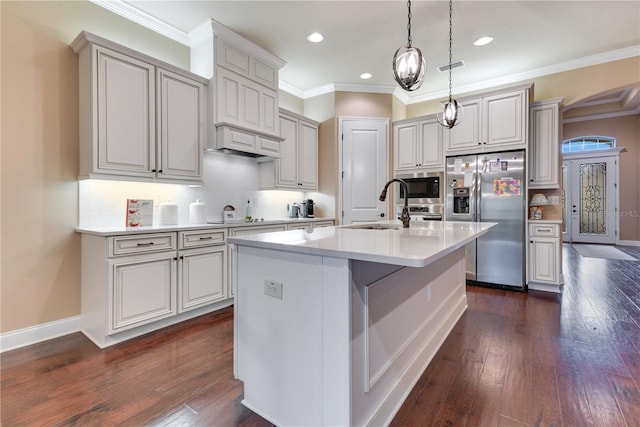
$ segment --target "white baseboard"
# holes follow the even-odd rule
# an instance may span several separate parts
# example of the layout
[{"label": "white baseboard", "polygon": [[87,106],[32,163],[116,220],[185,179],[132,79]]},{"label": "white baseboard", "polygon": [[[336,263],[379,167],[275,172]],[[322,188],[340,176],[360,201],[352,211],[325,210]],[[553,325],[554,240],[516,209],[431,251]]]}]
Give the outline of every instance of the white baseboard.
[{"label": "white baseboard", "polygon": [[80,316],[74,316],[68,318],[17,330],[0,334],[0,353],[55,338],[80,331]]},{"label": "white baseboard", "polygon": [[640,241],[626,240],[620,240],[618,244],[618,245],[625,246],[636,246],[640,247]]}]

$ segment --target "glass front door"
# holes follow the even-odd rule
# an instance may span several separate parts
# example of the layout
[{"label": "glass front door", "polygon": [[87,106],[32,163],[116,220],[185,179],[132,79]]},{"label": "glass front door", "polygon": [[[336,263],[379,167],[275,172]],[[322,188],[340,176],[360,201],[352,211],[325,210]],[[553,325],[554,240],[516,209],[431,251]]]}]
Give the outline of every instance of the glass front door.
[{"label": "glass front door", "polygon": [[612,244],[616,243],[617,209],[615,179],[617,175],[616,166],[616,159],[612,157],[604,157],[602,158],[580,158],[564,161],[562,169],[563,225],[563,240],[567,242],[586,243],[599,243]]}]

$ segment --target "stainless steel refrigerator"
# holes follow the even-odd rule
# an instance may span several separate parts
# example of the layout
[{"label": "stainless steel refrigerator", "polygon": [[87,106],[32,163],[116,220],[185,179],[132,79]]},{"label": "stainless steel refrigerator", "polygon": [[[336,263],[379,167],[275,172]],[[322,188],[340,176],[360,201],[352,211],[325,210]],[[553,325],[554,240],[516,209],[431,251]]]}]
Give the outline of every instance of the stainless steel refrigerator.
[{"label": "stainless steel refrigerator", "polygon": [[466,247],[467,280],[473,284],[525,290],[525,252],[526,194],[525,151],[508,151],[510,152],[488,153],[455,157],[447,157],[445,184],[446,188],[445,219],[451,221],[495,222],[499,224]]}]

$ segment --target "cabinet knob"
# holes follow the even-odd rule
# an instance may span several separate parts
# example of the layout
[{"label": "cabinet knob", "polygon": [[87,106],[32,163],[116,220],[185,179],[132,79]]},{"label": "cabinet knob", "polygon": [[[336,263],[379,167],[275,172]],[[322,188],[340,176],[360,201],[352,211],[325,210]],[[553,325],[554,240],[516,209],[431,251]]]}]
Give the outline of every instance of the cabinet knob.
[{"label": "cabinet knob", "polygon": [[154,172],[155,174],[156,170],[155,168],[150,170],[152,171],[150,172]]},{"label": "cabinet knob", "polygon": [[161,169],[157,171],[159,172],[157,173],[163,173],[162,169]]},{"label": "cabinet knob", "polygon": [[184,257],[185,256],[180,256],[180,260],[181,258],[183,261]]}]

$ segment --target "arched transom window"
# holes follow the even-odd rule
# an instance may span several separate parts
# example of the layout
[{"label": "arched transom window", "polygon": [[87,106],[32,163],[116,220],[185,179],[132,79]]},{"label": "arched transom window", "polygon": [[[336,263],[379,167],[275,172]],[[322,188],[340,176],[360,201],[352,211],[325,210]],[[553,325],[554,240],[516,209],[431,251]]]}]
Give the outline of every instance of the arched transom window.
[{"label": "arched transom window", "polygon": [[582,136],[563,141],[562,146],[562,153],[582,152],[586,151],[599,150],[614,148],[616,145],[616,139],[611,137],[603,136]]}]

